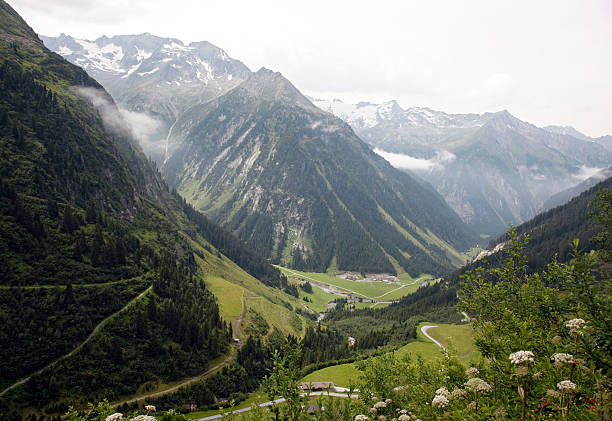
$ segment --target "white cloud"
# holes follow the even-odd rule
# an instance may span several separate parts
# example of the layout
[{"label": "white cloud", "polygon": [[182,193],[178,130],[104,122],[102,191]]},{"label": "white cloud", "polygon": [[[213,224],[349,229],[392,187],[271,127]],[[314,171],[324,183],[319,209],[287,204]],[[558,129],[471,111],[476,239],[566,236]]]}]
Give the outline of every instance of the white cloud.
[{"label": "white cloud", "polygon": [[589,167],[585,165],[582,165],[578,173],[573,175],[573,177],[581,181],[585,180],[594,176],[606,168]]},{"label": "white cloud", "polygon": [[453,162],[456,158],[456,156],[450,152],[444,150],[440,151],[437,151],[434,157],[430,159],[425,159],[413,157],[409,155],[397,153],[387,152],[375,147],[374,152],[382,157],[386,160],[393,166],[400,169],[406,169],[416,171],[430,171],[443,168],[447,164]]},{"label": "white cloud", "polygon": [[90,101],[99,113],[107,128],[123,135],[131,136],[138,141],[143,149],[149,153],[156,152],[161,153],[165,148],[165,139],[158,138],[159,130],[163,127],[161,122],[144,113],[133,112],[124,109],[118,108],[105,91],[88,87],[75,87],[76,92]]}]

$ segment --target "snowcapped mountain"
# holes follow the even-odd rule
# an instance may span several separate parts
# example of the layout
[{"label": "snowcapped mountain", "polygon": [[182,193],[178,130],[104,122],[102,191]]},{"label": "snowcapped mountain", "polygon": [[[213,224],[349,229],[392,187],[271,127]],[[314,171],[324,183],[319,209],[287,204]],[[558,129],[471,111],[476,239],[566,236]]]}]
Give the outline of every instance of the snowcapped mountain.
[{"label": "snowcapped mountain", "polygon": [[395,100],[380,104],[376,104],[368,102],[361,102],[357,104],[349,104],[337,99],[331,100],[313,99],[313,103],[320,108],[333,114],[347,122],[355,129],[371,128],[388,121],[395,121],[405,126],[422,128],[428,126],[434,128],[466,128],[483,126],[483,117],[475,114],[460,114],[454,115],[432,110],[426,107],[413,107],[403,110]]},{"label": "snowcapped mountain", "polygon": [[451,114],[420,107],[403,109],[394,101],[381,104],[366,103],[346,104],[338,100],[313,100],[315,105],[340,117],[352,126],[356,133],[396,167],[412,171],[431,183],[465,222],[482,234],[496,234],[504,230],[509,222],[520,223],[534,216],[551,195],[574,186],[598,171],[612,165],[612,153],[605,148],[612,143],[606,141],[609,137],[591,139],[571,128],[540,128],[516,118],[507,111],[480,114]]},{"label": "snowcapped mountain", "polygon": [[186,45],[177,39],[159,37],[146,33],[138,35],[103,36],[93,41],[79,39],[63,34],[58,37],[41,37],[46,46],[71,62],[83,68],[109,91],[115,100],[126,112],[124,117],[134,123],[135,131],[147,153],[161,166],[165,161],[173,144],[172,127],[185,111],[194,105],[207,102],[225,93],[248,78],[252,72],[241,62],[231,58],[221,49],[205,41]]},{"label": "snowcapped mountain", "polygon": [[138,35],[123,35],[110,38],[103,36],[93,41],[78,39],[62,34],[58,37],[41,37],[46,46],[84,69],[92,76],[101,81],[119,78],[139,82],[149,79],[155,79],[163,84],[179,86],[184,85],[223,83],[237,77],[244,79],[250,73],[248,68],[239,61],[232,59],[221,49],[205,41],[185,45],[178,39],[162,38],[146,33]]}]

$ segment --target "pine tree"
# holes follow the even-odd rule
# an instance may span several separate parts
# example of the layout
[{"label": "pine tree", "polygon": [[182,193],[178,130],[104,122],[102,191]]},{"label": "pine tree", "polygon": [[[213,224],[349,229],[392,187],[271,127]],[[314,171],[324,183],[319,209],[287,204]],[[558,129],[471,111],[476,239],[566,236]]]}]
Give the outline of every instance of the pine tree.
[{"label": "pine tree", "polygon": [[96,227],[91,249],[91,261],[93,266],[100,266],[102,262],[102,253],[105,247],[104,237],[103,236],[101,226],[96,222]]},{"label": "pine tree", "polygon": [[71,205],[66,205],[63,215],[62,232],[72,234],[77,227],[78,223],[76,219],[72,214]]}]

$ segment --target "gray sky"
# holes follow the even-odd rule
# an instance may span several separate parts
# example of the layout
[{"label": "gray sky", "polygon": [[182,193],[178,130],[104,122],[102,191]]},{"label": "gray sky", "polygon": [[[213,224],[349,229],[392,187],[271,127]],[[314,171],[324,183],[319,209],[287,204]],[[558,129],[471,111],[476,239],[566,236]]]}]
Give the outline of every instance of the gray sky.
[{"label": "gray sky", "polygon": [[222,48],[231,56],[242,61],[254,70],[264,66],[281,72],[306,94],[327,99],[339,98],[347,102],[397,100],[403,107],[422,106],[453,113],[496,111],[505,108],[518,117],[538,125],[571,125],[593,137],[612,133],[612,0],[498,0],[460,1],[455,0],[341,1],[327,0],[283,1],[122,0],[7,0],[39,34],[55,36],[63,32],[79,38],[94,39],[103,34],[108,36],[149,32],[155,35],[174,37],[186,42],[206,40]]}]

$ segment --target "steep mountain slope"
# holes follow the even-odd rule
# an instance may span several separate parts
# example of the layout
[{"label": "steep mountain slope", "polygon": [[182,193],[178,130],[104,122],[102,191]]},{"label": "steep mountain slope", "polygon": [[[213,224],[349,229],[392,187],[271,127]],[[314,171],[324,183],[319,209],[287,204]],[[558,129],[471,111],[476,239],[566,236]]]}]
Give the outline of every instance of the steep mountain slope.
[{"label": "steep mountain slope", "polygon": [[344,122],[315,107],[280,74],[262,69],[236,88],[210,103],[192,107],[175,125],[178,148],[162,168],[166,180],[197,208],[221,223],[273,262],[300,268],[323,271],[330,267],[366,271],[398,271],[439,273],[461,263],[463,257],[455,250],[467,247],[472,239],[470,233],[439,196],[406,174],[396,170],[369,149]]},{"label": "steep mountain slope", "polygon": [[[598,247],[592,239],[594,235],[601,231],[601,227],[591,215],[594,211],[593,202],[597,200],[596,194],[600,191],[612,189],[612,177],[600,182],[564,204],[539,214],[530,220],[516,227],[516,231],[518,235],[529,234],[530,240],[526,248],[526,254],[528,258],[528,266],[530,270],[541,270],[557,254],[560,261],[568,261],[571,257],[571,241],[577,237],[580,241],[580,248],[587,252]],[[498,244],[507,240],[507,236],[503,235],[490,243],[489,249],[493,249]]]},{"label": "steep mountain slope", "polygon": [[604,180],[612,177],[612,168],[607,168],[600,171],[577,185],[566,190],[564,190],[552,196],[543,204],[542,211],[545,211],[564,204],[568,202],[573,198]]},{"label": "steep mountain slope", "polygon": [[87,71],[89,75],[99,81],[120,105],[128,111],[143,113],[151,119],[141,118],[135,122],[142,128],[144,137],[149,143],[145,150],[160,166],[168,155],[168,149],[172,150],[171,128],[184,111],[194,104],[205,102],[222,94],[250,76],[250,70],[241,62],[231,58],[221,49],[207,42],[199,42],[185,45],[178,39],[162,38],[146,33],[138,35],[125,35],[108,38],[103,36],[93,41],[73,38],[63,34],[58,37],[42,37],[46,46]]},{"label": "steep mountain slope", "polygon": [[569,131],[553,133],[517,119],[506,111],[496,113],[452,115],[424,108],[411,108],[404,110],[394,101],[379,105],[369,103],[345,104],[337,100],[331,101],[315,100],[314,104],[344,119],[355,129],[356,133],[396,166],[412,171],[431,183],[463,220],[482,234],[496,234],[504,230],[509,222],[519,223],[534,216],[549,196],[577,184],[596,168],[607,168],[612,162],[612,154],[596,142],[571,136]]},{"label": "steep mountain slope", "polygon": [[[33,31],[6,2],[0,1],[0,398],[0,419],[10,419],[9,411],[65,412],[68,403],[132,394],[145,383],[168,382],[203,372],[213,359],[231,350],[232,320],[221,319],[218,302],[207,287],[212,275],[221,282],[228,279],[257,287],[263,296],[274,297],[269,288],[250,276],[256,276],[269,285],[280,286],[280,273],[238,240],[203,217],[169,191],[123,125],[121,117],[109,95],[81,69],[46,49]],[[276,299],[265,301],[273,308],[290,306],[282,300],[285,295],[276,289]],[[248,274],[227,258],[222,252],[244,267]],[[27,381],[7,391],[21,377]],[[289,331],[300,334],[301,318],[296,317],[299,328]],[[95,333],[83,347],[79,347],[91,332]]]}]

